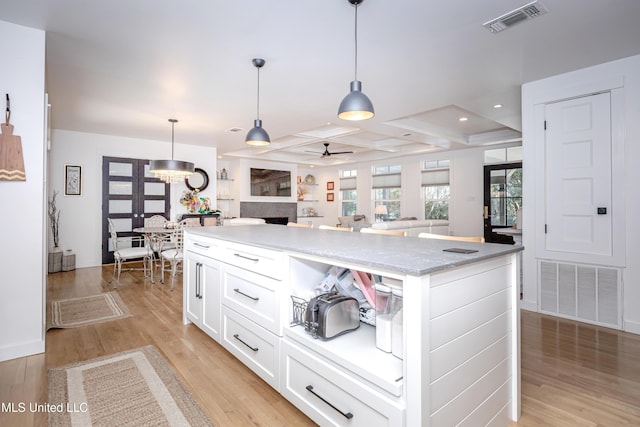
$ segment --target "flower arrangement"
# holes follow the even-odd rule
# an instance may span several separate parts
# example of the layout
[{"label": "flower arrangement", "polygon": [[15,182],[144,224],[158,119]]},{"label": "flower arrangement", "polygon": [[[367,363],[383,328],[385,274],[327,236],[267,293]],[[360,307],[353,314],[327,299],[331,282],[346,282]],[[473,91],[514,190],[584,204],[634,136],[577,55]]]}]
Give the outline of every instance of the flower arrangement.
[{"label": "flower arrangement", "polygon": [[194,213],[207,214],[212,212],[211,205],[211,201],[209,197],[199,196],[197,188],[196,190],[190,191],[184,190],[181,197],[180,202],[182,205],[186,206],[188,213],[192,214]]}]

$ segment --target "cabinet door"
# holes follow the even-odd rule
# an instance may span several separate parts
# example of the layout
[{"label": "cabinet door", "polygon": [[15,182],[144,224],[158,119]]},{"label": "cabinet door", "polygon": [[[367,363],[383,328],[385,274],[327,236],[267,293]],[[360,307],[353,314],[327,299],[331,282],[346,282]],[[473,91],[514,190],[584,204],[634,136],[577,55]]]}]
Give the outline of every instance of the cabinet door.
[{"label": "cabinet door", "polygon": [[201,329],[216,341],[220,342],[221,316],[221,282],[220,263],[210,259],[205,259],[202,263],[200,269],[202,310],[201,321]]},{"label": "cabinet door", "polygon": [[202,262],[204,258],[191,252],[186,252],[184,263],[184,284],[183,305],[184,309],[183,316],[183,323],[193,322],[200,327],[202,323],[202,278],[201,278],[203,266]]}]

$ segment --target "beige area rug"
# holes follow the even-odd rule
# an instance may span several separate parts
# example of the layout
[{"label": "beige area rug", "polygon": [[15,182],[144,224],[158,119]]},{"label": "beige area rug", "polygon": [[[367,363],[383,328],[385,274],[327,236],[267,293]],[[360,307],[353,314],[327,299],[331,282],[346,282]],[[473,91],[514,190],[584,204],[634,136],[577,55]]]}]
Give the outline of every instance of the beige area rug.
[{"label": "beige area rug", "polygon": [[101,322],[109,321],[131,316],[126,306],[116,291],[91,296],[50,301],[47,319],[47,329],[56,328],[73,328]]},{"label": "beige area rug", "polygon": [[49,404],[52,410],[48,411],[48,425],[52,427],[69,426],[213,426],[209,421],[182,382],[161,354],[152,345],[91,360],[51,369],[48,376]]}]

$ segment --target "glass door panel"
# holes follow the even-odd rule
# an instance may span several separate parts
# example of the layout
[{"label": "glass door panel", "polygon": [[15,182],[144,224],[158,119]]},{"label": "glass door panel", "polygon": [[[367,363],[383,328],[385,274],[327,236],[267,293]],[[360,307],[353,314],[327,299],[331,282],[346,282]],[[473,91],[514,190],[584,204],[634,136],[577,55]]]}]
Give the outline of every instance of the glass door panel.
[{"label": "glass door panel", "polygon": [[109,214],[133,214],[132,205],[132,200],[109,200]]}]

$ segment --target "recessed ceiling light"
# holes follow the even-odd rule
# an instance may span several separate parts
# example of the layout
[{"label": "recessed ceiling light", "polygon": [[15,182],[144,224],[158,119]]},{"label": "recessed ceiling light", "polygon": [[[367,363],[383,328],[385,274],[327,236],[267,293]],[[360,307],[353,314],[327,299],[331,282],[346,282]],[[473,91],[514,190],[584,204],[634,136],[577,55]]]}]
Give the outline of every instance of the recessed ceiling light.
[{"label": "recessed ceiling light", "polygon": [[464,122],[468,121],[468,118],[467,117],[461,117],[458,119],[460,122]]},{"label": "recessed ceiling light", "polygon": [[227,132],[232,132],[234,133],[241,132],[245,129],[238,127],[233,127],[229,129],[227,129]]},{"label": "recessed ceiling light", "polygon": [[401,136],[406,137],[412,136],[412,133],[406,133]]},{"label": "recessed ceiling light", "polygon": [[493,107],[493,108],[498,109],[503,107],[503,104],[495,104]]}]

